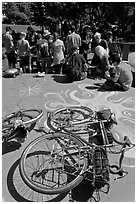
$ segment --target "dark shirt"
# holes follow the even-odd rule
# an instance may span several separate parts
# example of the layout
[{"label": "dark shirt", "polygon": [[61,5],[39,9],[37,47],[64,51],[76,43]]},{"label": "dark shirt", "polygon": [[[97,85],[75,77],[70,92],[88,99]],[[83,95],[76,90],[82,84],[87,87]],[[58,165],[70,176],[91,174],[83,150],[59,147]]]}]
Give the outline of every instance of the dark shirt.
[{"label": "dark shirt", "polygon": [[26,36],[26,41],[27,39],[30,45],[31,46],[35,46],[38,39],[38,35],[36,34],[32,34],[31,36],[28,32]]},{"label": "dark shirt", "polygon": [[96,46],[100,45],[105,49],[109,48],[108,47],[108,44],[106,40],[102,39],[101,40],[98,44],[96,41],[94,41],[92,42],[92,46],[91,46],[94,50]]},{"label": "dark shirt", "polygon": [[84,65],[86,62],[85,58],[83,57],[84,56],[78,53],[73,53],[75,54],[72,54],[68,60],[68,64],[71,64],[71,62],[73,67],[77,67],[78,66],[80,70],[83,70],[84,69]]}]

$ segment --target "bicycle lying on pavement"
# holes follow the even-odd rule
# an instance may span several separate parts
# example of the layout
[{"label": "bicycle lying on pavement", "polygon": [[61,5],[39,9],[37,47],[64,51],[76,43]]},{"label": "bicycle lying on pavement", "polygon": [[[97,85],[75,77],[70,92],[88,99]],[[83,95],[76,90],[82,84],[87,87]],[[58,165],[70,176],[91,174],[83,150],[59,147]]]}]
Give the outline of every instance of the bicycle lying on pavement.
[{"label": "bicycle lying on pavement", "polygon": [[36,123],[42,116],[43,115],[43,111],[42,110],[34,109],[29,109],[27,110],[20,110],[12,113],[3,117],[2,120],[2,141],[4,142],[8,142],[14,139],[15,140],[20,143],[24,142],[26,137],[27,137],[27,131],[29,131],[31,125]]},{"label": "bicycle lying on pavement", "polygon": [[[93,112],[89,107],[71,107],[58,110],[52,113],[47,113],[47,125],[51,128],[52,132],[47,133],[44,129],[41,129],[42,136],[39,137],[34,140],[26,147],[21,156],[19,168],[22,179],[30,188],[39,193],[52,195],[55,194],[62,194],[73,190],[85,179],[91,182],[91,186],[94,190],[95,196],[92,196],[96,202],[100,200],[100,191],[108,194],[110,187],[110,173],[118,175],[116,179],[124,177],[128,172],[124,171],[122,164],[124,157],[125,151],[134,147],[135,145],[131,143],[131,142],[127,136],[124,137],[123,141],[118,141],[111,132],[113,125],[117,123],[113,113],[110,112],[104,120],[103,112]],[[108,156],[108,152],[120,154],[119,165],[111,165]],[[89,136],[89,140],[83,139],[81,135],[88,134]]]}]

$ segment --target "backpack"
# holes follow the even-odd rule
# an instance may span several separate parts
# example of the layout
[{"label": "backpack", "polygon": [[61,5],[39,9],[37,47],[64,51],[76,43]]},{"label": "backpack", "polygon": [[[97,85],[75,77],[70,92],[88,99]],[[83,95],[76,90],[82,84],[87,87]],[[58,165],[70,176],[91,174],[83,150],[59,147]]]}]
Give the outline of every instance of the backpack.
[{"label": "backpack", "polygon": [[71,81],[78,81],[86,78],[86,71],[85,73],[82,69],[82,67],[80,67],[78,62],[76,61],[75,54],[70,56],[69,56],[67,60],[66,61],[66,72],[67,78]]},{"label": "backpack", "polygon": [[111,110],[109,109],[103,109],[96,112],[97,119],[98,118],[100,120],[109,120],[111,117]]},{"label": "backpack", "polygon": [[87,202],[92,196],[94,199],[93,193],[94,191],[98,191],[103,189],[104,187],[107,191],[105,192],[108,193],[110,185],[109,168],[109,162],[106,151],[103,149],[97,147],[94,150],[93,154],[92,152],[92,159],[91,163],[93,167],[92,169],[88,171],[83,175],[84,177],[84,178],[80,184],[71,190],[72,195],[71,195],[73,200],[76,201]]}]

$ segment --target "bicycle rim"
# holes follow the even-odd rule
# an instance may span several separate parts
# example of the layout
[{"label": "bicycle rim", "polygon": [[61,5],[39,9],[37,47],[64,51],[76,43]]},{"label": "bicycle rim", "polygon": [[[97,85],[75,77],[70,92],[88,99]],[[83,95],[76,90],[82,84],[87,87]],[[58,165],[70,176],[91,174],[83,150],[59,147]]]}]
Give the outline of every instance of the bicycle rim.
[{"label": "bicycle rim", "polygon": [[5,124],[9,125],[11,124],[15,124],[16,120],[22,120],[23,124],[26,125],[34,123],[41,118],[43,114],[42,110],[34,109],[31,109],[27,110],[23,110],[13,113],[10,114],[6,116],[2,119],[2,123]]},{"label": "bicycle rim", "polygon": [[38,138],[28,145],[22,154],[19,167],[21,176],[25,183],[32,189],[40,193],[47,194],[58,194],[67,192],[71,189],[77,186],[83,179],[83,174],[87,168],[87,160],[84,156],[80,155],[80,147],[83,145],[80,141],[70,135],[61,133],[57,133],[51,134],[49,133]]},{"label": "bicycle rim", "polygon": [[[69,129],[70,130],[71,128],[71,132],[75,127],[73,126],[78,125],[87,122],[90,120],[92,115],[93,115],[93,111],[90,108],[81,106],[71,106],[73,107],[63,108],[58,110],[54,112],[52,117],[48,117],[47,122],[48,127],[54,131],[59,130],[61,126]],[[67,125],[67,117],[69,117],[68,119],[69,121]],[[71,111],[73,111],[73,115],[71,115]],[[66,120],[66,125],[65,123]],[[63,126],[62,125],[63,123]]]}]

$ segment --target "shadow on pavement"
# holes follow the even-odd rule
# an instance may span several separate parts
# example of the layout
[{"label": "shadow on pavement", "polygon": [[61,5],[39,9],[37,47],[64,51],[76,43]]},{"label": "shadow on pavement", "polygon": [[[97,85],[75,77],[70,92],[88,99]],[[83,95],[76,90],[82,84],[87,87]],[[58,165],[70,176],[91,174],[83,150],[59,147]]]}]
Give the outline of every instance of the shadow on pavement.
[{"label": "shadow on pavement", "polygon": [[52,77],[54,80],[55,81],[59,83],[73,83],[69,81],[65,75],[53,75]]},{"label": "shadow on pavement", "polygon": [[91,90],[98,89],[100,87],[96,86],[92,85],[94,86],[88,86],[84,88]]},{"label": "shadow on pavement", "polygon": [[[21,178],[19,171],[19,165],[20,159],[18,159],[11,167],[8,173],[7,178],[7,185],[9,192],[14,199],[18,202],[35,202],[32,200],[34,199],[38,199],[38,197],[40,197],[37,192],[34,191],[27,186],[26,185]],[[58,202],[62,200],[67,196],[68,192],[67,193],[55,195],[52,195],[50,198],[50,195],[47,195],[47,199],[49,199],[42,202]],[[45,194],[43,194],[42,195],[45,199]],[[35,201],[38,202],[38,200]],[[26,195],[26,199],[25,197]],[[31,199],[32,197],[33,199]],[[24,195],[21,195],[22,194]]]},{"label": "shadow on pavement", "polygon": [[2,145],[2,155],[9,153],[18,149],[21,147],[21,144],[15,141],[11,141],[9,142],[3,142]]},{"label": "shadow on pavement", "polygon": [[[26,185],[22,179],[19,171],[19,167],[20,159],[19,159],[14,162],[14,163],[10,168],[7,177],[7,187],[9,192],[14,199],[18,202],[40,202],[36,199],[40,199],[42,195],[43,199],[44,197],[43,202],[59,202],[63,200],[67,196],[69,192],[63,193],[64,194],[48,195],[39,193],[33,190]],[[68,198],[70,202],[71,201],[85,202],[88,201],[91,197],[93,193],[94,189],[91,183],[91,181],[88,181],[84,179],[80,184],[71,191],[71,199],[70,201],[70,197]],[[31,157],[31,153],[29,156]]]},{"label": "shadow on pavement", "polygon": [[94,83],[93,85],[85,87],[87,89],[92,90],[96,89],[99,90],[99,88],[104,84],[102,83]]},{"label": "shadow on pavement", "polygon": [[87,202],[92,196],[95,189],[93,187],[91,183],[91,181],[88,181],[84,179],[78,186],[73,189],[72,188],[71,196],[72,200],[79,202]]},{"label": "shadow on pavement", "polygon": [[17,167],[19,164],[20,159],[18,159],[11,167],[8,173],[7,178],[7,186],[10,193],[15,200],[19,202],[19,201],[22,202],[27,202],[29,201],[18,194],[17,190],[16,192],[16,187],[14,185],[13,178],[14,172]]}]

